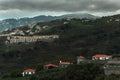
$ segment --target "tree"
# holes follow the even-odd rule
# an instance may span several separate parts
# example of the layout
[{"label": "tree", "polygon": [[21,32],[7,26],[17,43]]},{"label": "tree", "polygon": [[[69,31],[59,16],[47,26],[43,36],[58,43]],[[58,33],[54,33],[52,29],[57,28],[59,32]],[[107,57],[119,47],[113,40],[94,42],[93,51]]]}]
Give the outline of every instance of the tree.
[{"label": "tree", "polygon": [[36,73],[37,73],[42,70],[43,70],[43,64],[38,64],[40,65],[37,65],[36,69]]}]

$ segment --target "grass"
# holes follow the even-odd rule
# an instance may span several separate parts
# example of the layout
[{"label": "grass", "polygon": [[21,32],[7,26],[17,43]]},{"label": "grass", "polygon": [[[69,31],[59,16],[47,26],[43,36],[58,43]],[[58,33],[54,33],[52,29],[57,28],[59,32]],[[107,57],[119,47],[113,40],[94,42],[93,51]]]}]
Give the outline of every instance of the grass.
[{"label": "grass", "polygon": [[17,78],[0,78],[0,80],[30,80],[30,77],[19,77]]}]

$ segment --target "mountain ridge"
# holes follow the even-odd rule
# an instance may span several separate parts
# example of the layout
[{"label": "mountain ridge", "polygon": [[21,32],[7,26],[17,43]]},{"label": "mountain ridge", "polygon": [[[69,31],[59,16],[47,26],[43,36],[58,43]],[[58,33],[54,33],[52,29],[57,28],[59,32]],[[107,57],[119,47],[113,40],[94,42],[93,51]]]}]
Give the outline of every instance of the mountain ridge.
[{"label": "mountain ridge", "polygon": [[10,29],[21,26],[33,23],[42,22],[50,21],[58,19],[66,18],[70,17],[83,18],[95,18],[97,17],[90,14],[85,13],[83,14],[69,14],[58,16],[47,16],[43,15],[37,16],[31,18],[27,17],[18,19],[13,18],[7,19],[0,21],[0,31],[4,31]]}]

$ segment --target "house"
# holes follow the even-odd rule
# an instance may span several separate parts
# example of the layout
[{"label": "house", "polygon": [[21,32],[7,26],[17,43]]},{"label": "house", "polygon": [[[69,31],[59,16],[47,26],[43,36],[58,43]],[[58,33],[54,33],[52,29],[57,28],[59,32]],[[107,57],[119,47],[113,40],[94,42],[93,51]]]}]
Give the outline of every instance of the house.
[{"label": "house", "polygon": [[61,60],[59,64],[60,68],[65,68],[67,67],[72,63],[68,62],[63,62]]},{"label": "house", "polygon": [[58,66],[54,64],[46,64],[45,66],[44,64],[44,69],[51,69],[58,68]]},{"label": "house", "polygon": [[83,63],[87,61],[84,56],[77,56],[77,64]]},{"label": "house", "polygon": [[92,55],[92,60],[107,60],[111,59],[111,56],[110,55],[102,54],[97,54],[93,56]]},{"label": "house", "polygon": [[112,75],[110,74],[120,75],[120,56],[119,58],[115,58],[110,60],[105,64],[103,68],[104,68],[104,71],[105,75]]},{"label": "house", "polygon": [[33,69],[27,69],[22,72],[22,76],[28,75],[32,75],[36,73],[34,72],[37,70]]}]

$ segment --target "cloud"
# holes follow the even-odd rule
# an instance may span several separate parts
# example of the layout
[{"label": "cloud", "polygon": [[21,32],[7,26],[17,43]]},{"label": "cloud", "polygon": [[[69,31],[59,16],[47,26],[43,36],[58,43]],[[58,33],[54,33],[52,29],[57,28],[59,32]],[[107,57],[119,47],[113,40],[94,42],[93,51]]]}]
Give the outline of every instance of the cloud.
[{"label": "cloud", "polygon": [[4,0],[4,1],[2,0],[0,3],[0,10],[19,9],[17,10],[28,11],[56,11],[56,12],[60,11],[71,12],[86,11],[97,12],[109,12],[116,11],[120,9],[120,0]]},{"label": "cloud", "polygon": [[68,13],[90,13],[94,14],[98,16],[99,15],[105,15],[116,14],[120,14],[120,0],[0,0],[0,20],[3,19],[9,18],[26,17],[32,17],[38,15],[60,15]]}]

